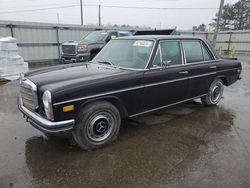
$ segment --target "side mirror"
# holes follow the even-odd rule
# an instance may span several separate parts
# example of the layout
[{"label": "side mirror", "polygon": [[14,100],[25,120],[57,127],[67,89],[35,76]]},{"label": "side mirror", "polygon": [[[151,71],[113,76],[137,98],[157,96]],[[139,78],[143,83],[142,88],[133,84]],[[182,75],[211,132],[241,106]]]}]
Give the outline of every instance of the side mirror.
[{"label": "side mirror", "polygon": [[112,35],[106,39],[106,42],[108,42],[112,39],[117,38],[115,35]]},{"label": "side mirror", "polygon": [[170,65],[172,61],[170,60],[163,60],[162,63],[162,65],[166,67],[167,66],[169,66],[169,63]]}]

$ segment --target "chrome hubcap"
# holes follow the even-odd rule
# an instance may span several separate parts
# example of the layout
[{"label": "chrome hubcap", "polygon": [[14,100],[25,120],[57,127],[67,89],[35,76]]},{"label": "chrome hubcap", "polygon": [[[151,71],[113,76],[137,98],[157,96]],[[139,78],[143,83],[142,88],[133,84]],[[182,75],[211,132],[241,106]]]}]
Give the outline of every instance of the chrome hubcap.
[{"label": "chrome hubcap", "polygon": [[214,104],[215,103],[220,99],[222,94],[223,88],[222,84],[218,82],[217,84],[216,82],[216,84],[213,88],[211,92],[211,100]]},{"label": "chrome hubcap", "polygon": [[114,125],[114,119],[110,113],[106,112],[102,112],[97,114],[96,114],[91,118],[90,122],[87,127],[87,135],[89,139],[95,142],[101,142],[105,140],[111,135]]}]

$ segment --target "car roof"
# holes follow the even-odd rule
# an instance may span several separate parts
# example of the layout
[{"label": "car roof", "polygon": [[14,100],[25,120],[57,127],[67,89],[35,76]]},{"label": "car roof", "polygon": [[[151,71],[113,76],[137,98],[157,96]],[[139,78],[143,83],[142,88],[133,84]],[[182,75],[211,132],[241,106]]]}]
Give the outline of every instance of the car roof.
[{"label": "car roof", "polygon": [[122,30],[96,30],[92,32],[107,32],[108,33],[113,32],[126,33],[132,33],[130,31]]},{"label": "car roof", "polygon": [[194,39],[203,40],[202,38],[198,37],[193,37],[178,35],[138,35],[136,36],[128,36],[116,39],[115,40],[133,39],[146,40],[156,40],[171,39],[178,39],[176,40],[185,39]]}]

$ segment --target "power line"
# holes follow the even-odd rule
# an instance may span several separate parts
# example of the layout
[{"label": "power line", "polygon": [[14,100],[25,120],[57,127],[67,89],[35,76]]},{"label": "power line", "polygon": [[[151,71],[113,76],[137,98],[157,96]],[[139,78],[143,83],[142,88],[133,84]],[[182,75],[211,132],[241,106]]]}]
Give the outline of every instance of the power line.
[{"label": "power line", "polygon": [[[131,6],[118,6],[106,5],[102,5],[102,7],[111,8],[115,8],[132,9],[140,9],[157,10],[218,10],[218,8],[206,8],[200,7],[202,8],[194,7],[195,8],[189,7],[149,7]],[[7,14],[14,13],[27,12],[42,11],[46,10],[61,9],[74,7],[78,7],[81,5],[76,5],[76,4],[74,5],[60,6],[44,8],[31,9],[21,10],[16,10],[10,11],[0,12],[0,14]],[[83,4],[83,6],[96,7],[100,6],[99,5],[89,4]]]},{"label": "power line", "polygon": [[0,14],[6,14],[13,13],[28,12],[40,11],[47,10],[57,9],[66,8],[74,7],[78,7],[80,5],[69,5],[65,6],[60,6],[54,7],[44,8],[32,9],[20,10],[16,10],[10,11],[0,12]]},{"label": "power line", "polygon": [[[157,1],[163,1],[167,2],[166,1],[170,2],[173,1],[171,2],[180,1],[178,0],[146,0],[148,1],[142,0],[137,0],[133,1],[133,0],[131,1],[97,1],[95,2],[91,1],[93,2],[86,1],[83,3],[88,4],[94,4],[92,5],[99,4],[97,5],[102,4],[107,4],[105,3],[109,4],[124,3],[141,3],[139,2],[147,3],[151,3]],[[45,6],[55,6],[62,5],[60,6],[65,5],[73,5],[69,3],[54,3],[52,4],[46,4]],[[33,8],[35,6],[43,6],[45,5],[41,5],[35,4],[36,5],[29,6],[25,6],[25,8],[29,7]],[[13,9],[17,8],[20,8],[20,6],[16,7],[6,7],[9,8]],[[9,3],[10,3],[9,0],[5,1]],[[0,0],[0,1],[1,3],[2,1]],[[14,4],[14,1],[13,2]]]},{"label": "power line", "polygon": [[102,7],[117,8],[121,8],[136,9],[147,9],[162,10],[216,10],[219,8],[202,8],[194,7],[196,8],[186,7],[178,7],[180,8],[176,7],[147,7],[131,6],[118,6],[106,5],[102,5]]}]

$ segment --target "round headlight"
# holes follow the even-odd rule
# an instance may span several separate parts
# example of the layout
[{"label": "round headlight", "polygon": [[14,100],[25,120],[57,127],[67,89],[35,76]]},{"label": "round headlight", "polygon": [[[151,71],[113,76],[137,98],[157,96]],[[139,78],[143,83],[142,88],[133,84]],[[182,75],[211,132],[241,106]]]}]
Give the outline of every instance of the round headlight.
[{"label": "round headlight", "polygon": [[51,102],[51,95],[50,90],[49,92],[48,90],[44,92],[43,95],[43,101],[44,107],[48,109]]}]

